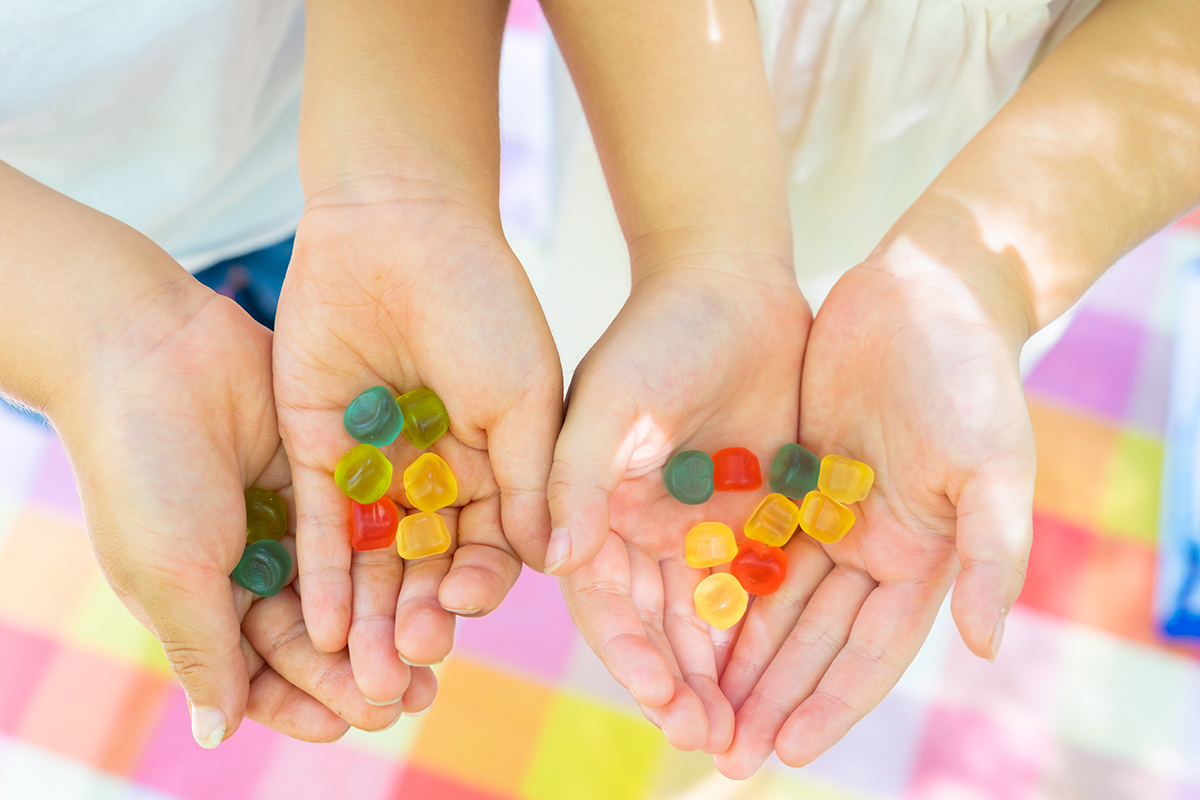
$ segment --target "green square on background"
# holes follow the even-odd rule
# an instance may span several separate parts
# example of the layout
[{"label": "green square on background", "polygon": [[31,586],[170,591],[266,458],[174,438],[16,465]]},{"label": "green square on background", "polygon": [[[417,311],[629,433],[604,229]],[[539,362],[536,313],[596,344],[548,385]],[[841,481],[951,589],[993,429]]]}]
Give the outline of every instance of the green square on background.
[{"label": "green square on background", "polygon": [[1156,541],[1161,488],[1163,445],[1161,440],[1122,430],[1118,437],[1099,511],[1099,525],[1104,532],[1149,543]]},{"label": "green square on background", "polygon": [[521,792],[522,796],[531,800],[632,800],[646,797],[667,744],[663,734],[644,719],[612,710],[573,694],[561,693],[553,700]]},{"label": "green square on background", "polygon": [[1184,715],[1195,665],[1188,659],[1081,625],[1067,625],[1064,631],[1061,675],[1071,677],[1060,682],[1055,724],[1056,734],[1063,740],[1085,752],[1099,755],[1161,775],[1175,775],[1184,762]]}]

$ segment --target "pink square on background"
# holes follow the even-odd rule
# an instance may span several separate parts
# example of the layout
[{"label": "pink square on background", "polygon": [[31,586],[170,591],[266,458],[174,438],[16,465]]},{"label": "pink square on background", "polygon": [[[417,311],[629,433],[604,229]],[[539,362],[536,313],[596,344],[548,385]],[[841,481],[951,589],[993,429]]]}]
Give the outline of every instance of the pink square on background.
[{"label": "pink square on background", "polygon": [[154,733],[145,748],[133,776],[136,781],[149,787],[186,800],[251,800],[275,748],[286,737],[249,720],[244,720],[233,737],[211,751],[203,749],[192,739],[189,714],[183,690],[178,688],[171,692]]},{"label": "pink square on background", "polygon": [[930,714],[925,736],[917,758],[910,790],[906,796],[912,800],[1023,800],[1030,797],[1043,771],[1046,754],[1051,742],[1045,730],[1035,726],[1001,722],[976,713],[935,707]]},{"label": "pink square on background", "polygon": [[1034,536],[1024,586],[1017,603],[1063,617],[1071,618],[1076,601],[1077,590],[1095,537],[1085,529],[1063,521],[1053,516],[1035,511],[1033,517]]},{"label": "pink square on background", "polygon": [[29,495],[30,501],[82,519],[82,510],[75,479],[66,453],[60,441],[54,438],[49,443]]},{"label": "pink square on background", "polygon": [[1085,409],[1093,410],[1115,420],[1123,420],[1127,411],[1147,334],[1143,326],[1118,317],[1084,308],[1078,313],[1059,342],[1050,350],[1024,382],[1031,395],[1056,398]]},{"label": "pink square on background", "polygon": [[512,0],[508,13],[507,24],[519,28],[535,31],[541,29],[543,22],[542,12],[538,0]]},{"label": "pink square on background", "polygon": [[0,733],[15,734],[38,685],[58,651],[58,644],[49,638],[0,623]]},{"label": "pink square on background", "polygon": [[339,745],[306,743],[283,737],[278,742],[261,777],[255,800],[324,800],[328,798],[352,798],[356,800],[383,800],[392,796],[402,768],[395,762],[385,760],[355,749]]},{"label": "pink square on background", "polygon": [[460,654],[471,654],[488,661],[513,667],[556,682],[565,675],[572,650],[577,640],[575,630],[558,589],[557,580],[525,568],[508,595],[495,611],[483,618],[463,618],[458,621],[455,648]]},{"label": "pink square on background", "polygon": [[1050,728],[1053,724],[1059,677],[1063,622],[1053,616],[1017,604],[1010,610],[1000,651],[994,663],[990,663],[972,654],[957,636],[951,637],[941,690],[936,700],[944,706],[971,710],[1014,723]]},{"label": "pink square on background", "polygon": [[401,780],[392,796],[393,800],[508,800],[508,798],[459,783],[450,778],[414,766],[410,766],[403,769]]}]

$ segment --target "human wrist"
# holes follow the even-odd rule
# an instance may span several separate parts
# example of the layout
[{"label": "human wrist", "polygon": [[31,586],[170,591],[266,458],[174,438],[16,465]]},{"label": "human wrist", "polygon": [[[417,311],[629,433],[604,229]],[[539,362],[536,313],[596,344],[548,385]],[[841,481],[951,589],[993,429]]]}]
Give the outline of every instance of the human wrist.
[{"label": "human wrist", "polygon": [[782,287],[796,288],[791,245],[790,230],[769,229],[749,230],[744,228],[724,229],[718,226],[697,226],[668,228],[644,233],[628,240],[633,286],[663,274],[684,274],[699,270]]}]

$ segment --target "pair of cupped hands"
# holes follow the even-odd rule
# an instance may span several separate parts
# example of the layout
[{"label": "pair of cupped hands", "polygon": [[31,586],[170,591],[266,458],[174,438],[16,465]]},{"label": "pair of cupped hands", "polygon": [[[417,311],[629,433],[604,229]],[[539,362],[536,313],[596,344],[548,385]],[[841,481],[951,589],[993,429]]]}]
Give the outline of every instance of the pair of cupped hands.
[{"label": "pair of cupped hands", "polygon": [[[432,666],[451,650],[456,617],[485,615],[499,605],[525,565],[558,575],[572,617],[590,646],[675,747],[712,752],[722,773],[750,776],[774,750],[786,764],[804,765],[833,744],[889,691],[916,654],[957,575],[953,613],[967,646],[981,658],[995,657],[1007,612],[1020,589],[1030,524],[1034,446],[1016,364],[1019,346],[986,296],[943,264],[896,236],[838,281],[814,320],[786,257],[735,249],[660,254],[638,267],[628,302],[576,371],[565,406],[559,357],[534,291],[495,221],[444,199],[327,205],[310,200],[298,230],[273,334],[187,276],[140,302],[110,335],[106,376],[88,409],[92,423],[71,449],[95,550],[107,577],[128,607],[159,638],[188,696],[196,739],[211,747],[234,733],[243,714],[302,740],[333,741],[351,725],[373,731],[428,708],[437,690]],[[840,452],[872,465],[877,479],[846,539],[826,546],[798,532],[786,546],[790,570],[779,592],[755,599],[741,624],[716,632],[694,614],[693,590],[706,573],[684,562],[684,535],[701,518],[740,527],[763,493],[719,493],[704,506],[681,505],[664,492],[660,469],[678,450],[747,446],[766,464],[780,445],[794,440],[820,455]],[[451,430],[432,446],[456,472],[460,496],[444,514],[457,545],[442,555],[405,564],[394,548],[354,553],[348,541],[349,504],[331,477],[337,460],[354,444],[341,425],[347,402],[375,384],[401,393],[423,385],[436,391],[448,408]],[[243,490],[255,485],[281,492],[290,505],[298,576],[275,598],[254,598],[228,579],[245,545]],[[418,453],[402,438],[384,451],[401,471]],[[388,495],[404,504],[397,480]]]}]

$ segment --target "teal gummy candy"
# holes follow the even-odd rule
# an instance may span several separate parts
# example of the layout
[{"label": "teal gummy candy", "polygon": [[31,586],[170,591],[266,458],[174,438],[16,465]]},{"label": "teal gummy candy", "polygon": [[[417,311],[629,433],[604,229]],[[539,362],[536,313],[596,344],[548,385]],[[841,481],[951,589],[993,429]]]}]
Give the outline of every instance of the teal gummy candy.
[{"label": "teal gummy candy", "polygon": [[292,567],[292,561],[287,551],[279,542],[269,539],[255,542],[246,546],[240,561],[233,571],[231,576],[237,584],[260,597],[270,597],[278,594],[288,581]]},{"label": "teal gummy candy", "polygon": [[795,499],[800,499],[817,488],[820,466],[820,458],[797,443],[789,443],[780,448],[773,459],[769,471],[768,480],[771,491]]},{"label": "teal gummy candy", "polygon": [[379,447],[391,445],[400,434],[403,424],[403,414],[389,390],[381,385],[366,390],[359,395],[347,406],[343,420],[346,431],[359,442]]},{"label": "teal gummy candy", "polygon": [[683,503],[693,505],[704,503],[711,497],[715,490],[714,477],[714,463],[709,455],[703,451],[693,450],[679,452],[669,460],[664,468],[663,479],[665,487],[672,497]]}]

